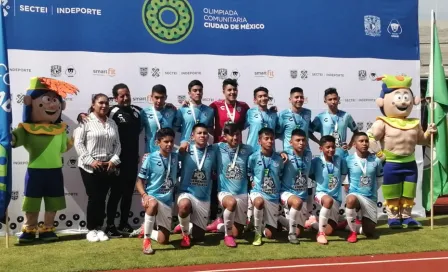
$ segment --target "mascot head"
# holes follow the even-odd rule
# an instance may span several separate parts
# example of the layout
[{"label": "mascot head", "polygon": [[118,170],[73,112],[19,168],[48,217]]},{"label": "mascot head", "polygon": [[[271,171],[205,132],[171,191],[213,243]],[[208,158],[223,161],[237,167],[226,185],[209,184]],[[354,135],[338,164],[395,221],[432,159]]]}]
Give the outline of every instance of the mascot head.
[{"label": "mascot head", "polygon": [[383,81],[380,97],[376,101],[377,106],[378,106],[383,114],[387,117],[400,118],[404,118],[408,117],[411,113],[414,105],[419,105],[419,98],[414,96],[412,91],[410,88],[412,84],[412,78],[405,76],[400,76],[385,75],[376,79]]},{"label": "mascot head", "polygon": [[23,123],[39,123],[44,124],[61,123],[61,114],[66,105],[64,100],[68,94],[77,94],[78,90],[75,86],[62,81],[43,77],[33,77],[30,81],[30,86],[24,98]]}]

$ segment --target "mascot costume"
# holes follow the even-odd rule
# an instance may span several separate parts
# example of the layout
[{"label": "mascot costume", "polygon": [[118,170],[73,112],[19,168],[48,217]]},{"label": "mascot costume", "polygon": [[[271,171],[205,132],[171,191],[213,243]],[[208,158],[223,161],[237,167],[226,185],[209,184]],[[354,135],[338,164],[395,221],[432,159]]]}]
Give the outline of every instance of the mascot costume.
[{"label": "mascot costume", "polygon": [[383,148],[377,154],[384,162],[384,176],[382,188],[383,196],[385,200],[385,206],[388,217],[388,224],[390,228],[420,228],[421,224],[412,218],[411,214],[416,194],[418,175],[417,165],[415,159],[415,149],[416,145],[427,145],[430,140],[431,134],[436,132],[435,124],[429,124],[427,131],[425,133],[420,124],[420,119],[408,118],[411,113],[414,105],[418,105],[420,101],[418,97],[415,97],[411,89],[412,78],[404,76],[396,76],[387,75],[377,78],[383,82],[380,97],[376,101],[377,105],[384,116],[378,117],[368,132],[372,147]]},{"label": "mascot costume", "polygon": [[[55,234],[54,219],[57,211],[62,210],[66,208],[62,168],[62,154],[72,148],[72,141],[68,136],[66,131],[67,125],[61,121],[61,114],[65,107],[65,99],[67,94],[77,94],[77,88],[70,84],[53,79],[40,77],[33,77],[24,100],[23,122],[12,133],[12,147],[24,146],[29,155],[29,161],[25,181],[24,199],[22,209],[25,213],[26,220],[22,228],[22,233],[19,238],[19,243],[28,243],[34,241],[38,232],[40,239],[47,242],[58,240],[58,236]],[[43,197],[45,205],[44,225],[38,225],[38,218]]]}]

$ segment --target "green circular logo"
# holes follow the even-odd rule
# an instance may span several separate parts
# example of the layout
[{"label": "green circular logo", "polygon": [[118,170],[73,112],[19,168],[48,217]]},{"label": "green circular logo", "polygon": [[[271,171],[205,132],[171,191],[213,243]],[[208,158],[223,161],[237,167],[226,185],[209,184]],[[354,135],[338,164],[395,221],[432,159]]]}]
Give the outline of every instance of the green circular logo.
[{"label": "green circular logo", "polygon": [[[143,6],[142,15],[143,23],[150,34],[156,39],[161,42],[171,44],[179,43],[187,37],[192,31],[194,23],[194,15],[192,7],[187,0],[146,0]],[[175,18],[172,23],[168,23],[163,20],[162,17],[164,13],[173,13]]]}]

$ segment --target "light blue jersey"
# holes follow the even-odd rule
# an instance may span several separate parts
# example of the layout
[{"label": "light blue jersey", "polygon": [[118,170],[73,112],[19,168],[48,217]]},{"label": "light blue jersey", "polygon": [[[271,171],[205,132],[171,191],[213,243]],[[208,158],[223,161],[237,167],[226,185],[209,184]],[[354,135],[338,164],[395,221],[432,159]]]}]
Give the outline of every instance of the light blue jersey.
[{"label": "light blue jersey", "polygon": [[377,179],[383,177],[383,168],[381,160],[374,155],[375,154],[371,154],[365,159],[359,158],[356,153],[347,156],[346,160],[348,171],[349,193],[356,193],[377,202],[377,194],[378,188]]},{"label": "light blue jersey", "polygon": [[214,116],[214,110],[210,107],[202,104],[198,106],[183,107],[179,109],[176,114],[176,119],[175,124],[176,130],[181,133],[181,143],[186,142],[190,142],[191,135],[193,126],[198,123],[204,123],[208,128],[213,128]]},{"label": "light blue jersey", "polygon": [[249,127],[248,137],[246,144],[250,145],[250,146],[254,147],[254,152],[260,150],[260,146],[258,143],[258,133],[262,128],[267,127],[273,129],[275,134],[279,129],[279,125],[277,113],[273,111],[268,110],[264,111],[259,110],[258,106],[252,108],[248,110],[246,117],[245,124],[245,129]]},{"label": "light blue jersey", "polygon": [[[159,150],[159,146],[156,144],[155,139],[156,132],[159,130],[159,124],[161,128],[173,128],[175,122],[176,112],[176,108],[169,108],[165,107],[160,111],[155,110],[152,105],[151,107],[146,108],[141,111],[141,116],[142,124],[145,130],[146,150],[147,153],[151,153],[155,151]],[[155,111],[156,117],[154,114]]]},{"label": "light blue jersey", "polygon": [[[283,151],[292,151],[292,147],[290,143],[292,131],[296,129],[302,129],[306,134],[306,138],[308,142],[309,136],[309,132],[311,121],[311,111],[305,108],[301,108],[303,109],[298,113],[293,112],[291,109],[283,110],[279,115],[279,129],[278,133],[280,136],[280,138],[283,142]],[[311,150],[308,144],[307,146],[307,150]]]},{"label": "light blue jersey", "polygon": [[[171,207],[173,203],[173,190],[177,180],[178,168],[178,154],[173,152],[171,154],[171,161],[169,161],[170,157],[166,158],[161,155],[158,150],[148,155],[142,164],[139,172],[138,177],[146,181],[146,186],[145,190],[147,194],[154,197],[159,201]],[[169,176],[167,174],[169,168]]]},{"label": "light blue jersey", "polygon": [[305,150],[303,156],[299,156],[292,152],[288,152],[288,160],[284,166],[280,193],[287,192],[291,193],[299,197],[304,201],[306,201],[308,197],[308,179],[311,166],[312,156],[311,152]]},{"label": "light blue jersey", "polygon": [[266,157],[259,152],[257,152],[252,154],[249,158],[248,166],[249,172],[253,179],[253,187],[251,192],[257,192],[261,194],[265,200],[275,203],[279,203],[281,183],[281,179],[283,172],[284,164],[282,159],[279,153],[273,152],[272,157]]},{"label": "light blue jersey", "polygon": [[322,154],[320,157],[316,157],[312,160],[310,172],[309,174],[310,178],[316,182],[316,193],[326,193],[334,199],[341,203],[342,199],[341,194],[341,184],[343,176],[347,176],[347,168],[346,161],[336,154],[333,158],[333,163],[326,162]]},{"label": "light blue jersey", "polygon": [[217,166],[219,175],[218,192],[227,192],[233,195],[248,194],[248,175],[247,168],[249,156],[252,154],[252,147],[241,143],[236,158],[234,166],[233,163],[237,148],[232,148],[226,143],[213,144],[218,151],[217,162]]},{"label": "light blue jersey", "polygon": [[[179,153],[179,158],[181,165],[180,192],[190,193],[200,201],[210,202],[212,183],[212,171],[216,169],[216,163],[217,149],[213,146],[208,146],[202,149],[196,148],[194,143],[189,143],[189,151],[183,154]],[[195,149],[197,152],[197,158],[195,155]],[[206,151],[205,158],[203,156]]]},{"label": "light blue jersey", "polygon": [[348,156],[348,152],[341,148],[344,143],[347,143],[347,130],[349,127],[352,132],[358,131],[357,125],[350,114],[343,111],[339,110],[336,115],[331,114],[327,111],[321,113],[317,115],[314,119],[311,124],[310,131],[319,133],[323,136],[330,135],[334,136],[336,139],[336,154],[344,158]]}]

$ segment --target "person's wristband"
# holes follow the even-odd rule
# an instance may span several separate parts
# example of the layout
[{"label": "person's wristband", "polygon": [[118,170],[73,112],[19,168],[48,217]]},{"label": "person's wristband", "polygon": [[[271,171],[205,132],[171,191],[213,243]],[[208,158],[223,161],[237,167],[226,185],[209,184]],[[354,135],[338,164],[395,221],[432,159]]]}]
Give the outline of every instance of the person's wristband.
[{"label": "person's wristband", "polygon": [[142,196],[143,199],[145,195],[146,197],[147,195],[145,192]]}]

